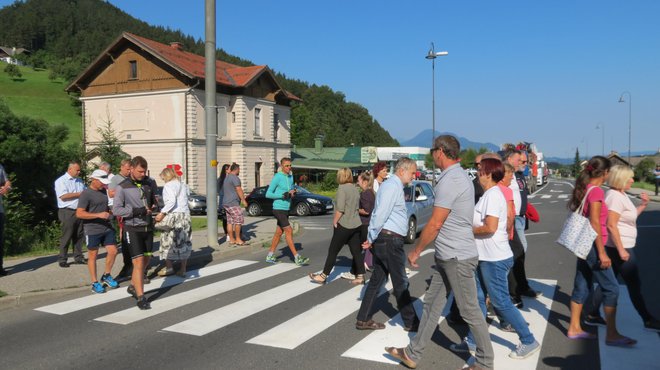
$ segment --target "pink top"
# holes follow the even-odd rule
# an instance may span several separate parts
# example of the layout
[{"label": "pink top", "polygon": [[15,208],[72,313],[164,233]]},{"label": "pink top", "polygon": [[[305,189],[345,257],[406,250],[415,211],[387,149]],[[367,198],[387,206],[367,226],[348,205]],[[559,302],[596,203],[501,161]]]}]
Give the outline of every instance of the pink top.
[{"label": "pink top", "polygon": [[506,202],[513,201],[513,193],[512,189],[499,183],[498,182],[498,186],[502,192],[505,198]]},{"label": "pink top", "polygon": [[[499,185],[497,185],[503,194],[506,201],[507,207],[507,212],[509,203],[514,201],[513,194],[513,190],[510,188],[500,183],[497,184]],[[509,240],[512,240],[514,235],[513,234],[513,230],[510,230],[508,233]]]},{"label": "pink top", "polygon": [[604,246],[607,242],[607,238],[608,236],[606,224],[608,210],[607,206],[604,201],[604,191],[600,187],[596,187],[591,184],[588,184],[586,190],[588,190],[593,187],[595,188],[589,192],[585,206],[583,212],[583,216],[589,217],[589,208],[590,204],[597,202],[601,202],[601,208],[599,220],[601,227],[601,232],[603,244]]}]

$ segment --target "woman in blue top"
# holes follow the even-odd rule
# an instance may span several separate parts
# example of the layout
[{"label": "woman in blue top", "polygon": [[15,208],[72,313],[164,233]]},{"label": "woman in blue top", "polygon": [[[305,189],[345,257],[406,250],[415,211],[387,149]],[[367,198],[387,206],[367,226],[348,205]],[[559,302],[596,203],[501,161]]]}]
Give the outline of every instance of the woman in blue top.
[{"label": "woman in blue top", "polygon": [[273,214],[277,221],[277,227],[266,260],[267,263],[277,263],[278,259],[274,256],[274,252],[278,244],[283,233],[284,233],[287,244],[294,258],[295,265],[308,265],[309,259],[298,254],[293,242],[293,236],[292,229],[288,220],[288,216],[291,204],[291,199],[295,196],[296,190],[295,191],[293,176],[291,172],[291,158],[285,157],[280,160],[281,171],[275,174],[267,190],[266,197],[274,200],[273,205]]}]

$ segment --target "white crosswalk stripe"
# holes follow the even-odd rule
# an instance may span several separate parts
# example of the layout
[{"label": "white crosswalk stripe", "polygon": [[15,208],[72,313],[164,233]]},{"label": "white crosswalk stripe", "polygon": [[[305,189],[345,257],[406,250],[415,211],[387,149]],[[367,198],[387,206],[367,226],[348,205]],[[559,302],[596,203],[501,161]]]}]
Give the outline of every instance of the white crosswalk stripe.
[{"label": "white crosswalk stripe", "polygon": [[157,303],[152,304],[152,309],[144,311],[134,307],[108,315],[95,319],[97,321],[114,323],[126,325],[191,303],[241,287],[257,281],[277,275],[298,267],[294,264],[287,263],[283,263],[261,269],[255,271],[207,285],[188,291],[157,300]]},{"label": "white crosswalk stripe", "polygon": [[[61,315],[62,315],[89,308],[114,301],[127,298],[127,287],[122,287],[103,294],[96,294],[37,308],[34,310]],[[257,263],[256,261],[233,260],[231,261],[199,269],[188,271],[185,278],[174,276],[170,276],[165,279],[156,279],[150,284],[145,286],[146,291],[151,291],[179,284],[225,272]]]},{"label": "white crosswalk stripe", "polygon": [[[365,290],[363,286],[359,286],[351,289],[327,301],[322,303],[303,313],[273,328],[262,334],[247,341],[247,343],[263,345],[274,347],[290,349],[294,349],[360,308],[361,300],[364,296]],[[392,289],[391,280],[384,287],[380,289],[379,296]],[[413,271],[408,277],[414,276],[417,272]],[[296,330],[291,330],[292,327],[296,327]]]},{"label": "white crosswalk stripe", "polygon": [[626,285],[619,285],[619,298],[617,306],[617,327],[622,334],[638,341],[634,349],[609,346],[605,344],[606,332],[606,328],[599,327],[598,334],[601,370],[635,369],[658,368],[658,349],[660,349],[660,337],[657,332],[646,331],[642,324],[642,320],[632,304]]},{"label": "white crosswalk stripe", "polygon": [[[207,334],[226,326],[309,291],[321,286],[317,284],[311,283],[309,277],[304,277],[245,299],[209,312],[207,313],[163,329],[165,331],[175,332],[199,336]],[[349,270],[349,267],[342,266],[334,269],[332,273],[328,277],[328,283],[338,279],[340,274]]]}]

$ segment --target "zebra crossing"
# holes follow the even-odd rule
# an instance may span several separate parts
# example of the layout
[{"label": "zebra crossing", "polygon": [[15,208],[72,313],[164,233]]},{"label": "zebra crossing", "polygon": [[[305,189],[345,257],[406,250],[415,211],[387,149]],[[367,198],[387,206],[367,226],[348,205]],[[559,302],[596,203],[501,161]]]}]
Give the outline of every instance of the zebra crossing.
[{"label": "zebra crossing", "polygon": [[[100,315],[89,321],[121,326],[141,322],[145,319],[166,313],[224,293],[240,290],[250,284],[259,284],[280,277],[288,282],[252,292],[246,297],[232,302],[218,303],[220,307],[200,313],[196,311],[194,317],[174,315],[163,315],[166,323],[155,330],[162,333],[199,337],[208,335],[298,297],[303,297],[323,286],[309,282],[309,277],[302,277],[295,271],[301,268],[291,263],[283,263],[265,266],[249,260],[234,260],[189,271],[185,278],[175,276],[155,280],[147,286],[147,295],[156,291],[197,281],[193,288],[169,295],[165,294],[152,302],[152,310],[139,311],[123,287],[101,295],[90,295],[36,308],[41,313],[59,316],[71,314],[91,308]],[[243,340],[245,345],[267,347],[292,351],[322,335],[326,331],[358,312],[365,286],[353,286],[346,284],[347,288],[309,307],[293,308],[288,316],[280,322],[272,322]],[[379,364],[397,364],[396,360],[383,352],[384,346],[405,346],[414,334],[403,331],[402,317],[398,314],[388,320],[384,330],[367,332],[336,354],[342,358],[353,359]],[[555,280],[530,280],[532,288],[544,294],[537,299],[530,299],[525,302],[527,309],[521,312],[538,341],[542,343],[545,334],[557,284]],[[524,360],[511,360],[508,355],[518,342],[517,334],[503,332],[494,324],[489,327],[495,353],[495,369],[534,369],[538,366],[540,353]],[[350,268],[336,265],[327,282],[335,287],[341,273]],[[123,299],[131,303],[129,309],[115,305],[109,314],[102,306]],[[237,275],[217,281],[199,284],[220,273],[233,273]],[[420,317],[423,304],[423,296],[413,303]],[[624,305],[620,309],[622,317],[635,315]],[[417,284],[421,283],[417,271],[412,271],[409,277]],[[389,281],[378,294],[382,295],[393,289]],[[449,303],[438,323],[443,322]],[[601,349],[601,353],[609,353],[610,347]],[[423,255],[431,254],[434,250],[425,250]]]},{"label": "zebra crossing", "polygon": [[542,200],[549,199],[558,199],[567,200],[570,198],[570,194],[530,194],[532,195],[528,195],[528,199],[544,199]]}]

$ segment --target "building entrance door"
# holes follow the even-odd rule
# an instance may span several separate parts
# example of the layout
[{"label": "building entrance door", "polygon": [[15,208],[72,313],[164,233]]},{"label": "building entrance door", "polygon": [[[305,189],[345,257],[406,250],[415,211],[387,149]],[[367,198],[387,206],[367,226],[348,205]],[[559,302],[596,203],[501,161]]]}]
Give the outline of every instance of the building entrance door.
[{"label": "building entrance door", "polygon": [[255,171],[255,187],[259,187],[261,186],[260,179],[261,177],[260,172],[262,164],[262,162],[255,162],[255,167],[254,165]]}]

